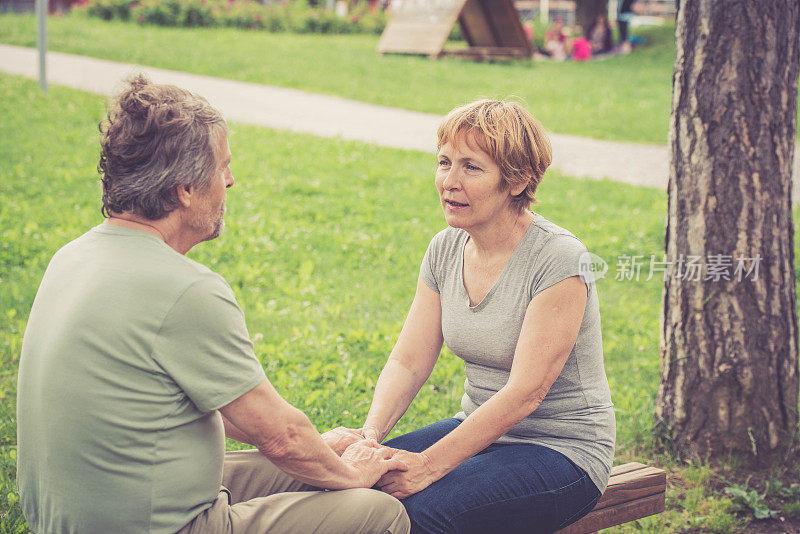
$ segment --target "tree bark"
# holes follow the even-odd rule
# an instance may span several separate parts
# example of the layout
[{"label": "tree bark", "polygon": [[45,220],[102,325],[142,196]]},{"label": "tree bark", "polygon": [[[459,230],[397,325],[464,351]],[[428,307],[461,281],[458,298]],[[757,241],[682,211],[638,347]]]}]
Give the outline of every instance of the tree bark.
[{"label": "tree bark", "polygon": [[594,24],[598,15],[607,15],[608,9],[608,0],[577,0],[576,5],[576,24],[581,27],[581,34],[584,35],[589,31]]},{"label": "tree bark", "polygon": [[[670,138],[671,160],[668,191],[668,214],[665,241],[667,261],[673,264],[664,286],[661,337],[661,382],[657,396],[656,430],[665,445],[682,458],[716,458],[734,451],[758,461],[798,445],[798,332],[796,308],[791,190],[792,162],[795,132],[800,35],[800,4],[795,0],[724,1],[695,0],[681,3],[677,19]],[[757,275],[731,276],[729,280],[706,279],[714,255],[732,256],[731,275],[740,258],[761,258]],[[680,260],[691,256],[700,256],[705,267],[699,280],[682,276]],[[751,269],[755,260],[740,262]]]}]

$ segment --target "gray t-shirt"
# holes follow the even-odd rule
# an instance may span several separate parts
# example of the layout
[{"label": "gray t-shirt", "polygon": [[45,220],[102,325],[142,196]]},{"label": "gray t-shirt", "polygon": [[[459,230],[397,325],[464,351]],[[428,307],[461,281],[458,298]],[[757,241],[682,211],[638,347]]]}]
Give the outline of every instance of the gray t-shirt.
[{"label": "gray t-shirt", "polygon": [[[577,236],[534,213],[534,219],[497,280],[484,299],[472,307],[463,282],[463,252],[468,235],[464,230],[448,227],[433,238],[422,262],[421,275],[424,282],[440,295],[442,310],[442,331],[445,343],[453,353],[465,361],[466,380],[461,412],[454,417],[464,420],[507,383],[524,317],[529,304],[536,294],[566,278],[582,274],[580,265],[587,250]],[[607,485],[614,452],[616,426],[608,382],[604,371],[599,304],[594,282],[589,281],[587,301],[577,340],[561,373],[538,408],[497,441],[501,443],[536,443],[560,452],[586,471],[601,493]]]},{"label": "gray t-shirt", "polygon": [[59,250],[50,262],[34,302],[23,341],[18,380],[18,481],[24,514],[34,532],[53,534],[170,533],[177,531],[213,502],[220,489],[225,446],[223,425],[218,410],[265,380],[263,368],[255,357],[242,312],[229,285],[217,274],[175,251],[153,234],[103,223]]}]

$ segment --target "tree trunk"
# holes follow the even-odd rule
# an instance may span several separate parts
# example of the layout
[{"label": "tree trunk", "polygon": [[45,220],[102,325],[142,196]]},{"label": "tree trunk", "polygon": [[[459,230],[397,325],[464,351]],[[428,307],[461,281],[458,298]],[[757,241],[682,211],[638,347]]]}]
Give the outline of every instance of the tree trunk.
[{"label": "tree trunk", "polygon": [[584,35],[589,31],[595,22],[598,15],[607,15],[608,9],[608,0],[576,0],[576,24],[581,27],[581,34]]},{"label": "tree trunk", "polygon": [[[680,3],[676,31],[676,47],[670,132],[671,161],[668,190],[668,217],[665,239],[667,262],[672,262],[672,273],[665,279],[661,339],[661,381],[656,405],[657,430],[665,444],[683,458],[715,458],[733,451],[751,455],[751,460],[761,460],[797,445],[798,419],[798,333],[796,309],[791,183],[797,99],[800,4],[795,0],[726,1],[698,0]],[[704,268],[699,280],[686,275],[688,259],[697,255]],[[724,262],[730,279],[713,280],[720,270]],[[734,272],[740,263],[747,269],[758,263],[757,272]]]}]

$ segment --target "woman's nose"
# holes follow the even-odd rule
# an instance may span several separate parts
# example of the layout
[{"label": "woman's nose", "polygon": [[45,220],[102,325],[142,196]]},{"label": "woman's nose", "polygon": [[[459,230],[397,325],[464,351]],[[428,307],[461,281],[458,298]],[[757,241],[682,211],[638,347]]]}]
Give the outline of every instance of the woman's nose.
[{"label": "woman's nose", "polygon": [[460,178],[458,174],[457,168],[453,166],[448,171],[444,179],[443,184],[443,189],[449,190],[458,189],[460,185]]}]

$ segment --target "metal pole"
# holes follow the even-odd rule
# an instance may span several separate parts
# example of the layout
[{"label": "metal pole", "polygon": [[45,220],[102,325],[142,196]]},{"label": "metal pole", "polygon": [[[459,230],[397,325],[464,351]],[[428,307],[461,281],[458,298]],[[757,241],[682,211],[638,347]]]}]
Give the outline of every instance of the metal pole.
[{"label": "metal pole", "polygon": [[46,26],[48,10],[48,0],[35,0],[38,26],[37,33],[37,39],[39,55],[38,68],[39,66],[39,83],[42,90],[46,91],[48,90],[46,74],[46,68],[47,32]]},{"label": "metal pole", "polygon": [[540,0],[540,19],[542,23],[546,25],[549,24],[549,0]]}]

